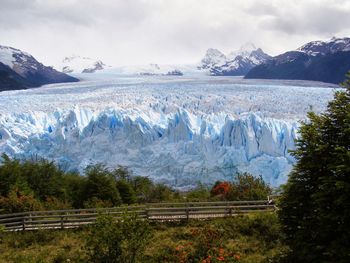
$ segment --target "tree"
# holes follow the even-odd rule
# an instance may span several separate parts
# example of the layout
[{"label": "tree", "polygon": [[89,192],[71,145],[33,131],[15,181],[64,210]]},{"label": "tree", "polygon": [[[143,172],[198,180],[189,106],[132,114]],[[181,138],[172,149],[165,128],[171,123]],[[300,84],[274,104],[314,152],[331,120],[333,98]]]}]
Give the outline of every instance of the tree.
[{"label": "tree", "polygon": [[291,249],[290,257],[295,262],[350,262],[350,229],[348,225],[350,221],[350,101],[350,74],[347,81],[343,85],[345,90],[335,92],[334,100],[328,104],[326,112],[322,114],[308,113],[308,122],[302,122],[300,129],[300,138],[296,142],[296,150],[292,152],[296,159],[296,163],[287,183],[280,201],[280,210],[279,215],[286,237],[286,241]]},{"label": "tree", "polygon": [[119,192],[117,188],[116,182],[113,176],[103,165],[98,164],[94,166],[90,166],[86,168],[85,173],[87,177],[87,181],[86,182],[83,196],[83,200],[87,200],[92,199],[106,201],[110,202],[114,206],[121,204],[121,200]]},{"label": "tree", "polygon": [[263,181],[262,176],[256,177],[248,173],[241,173],[243,174],[238,173],[235,177],[233,182],[216,182],[211,191],[211,196],[225,200],[235,201],[246,200],[260,200],[267,199],[267,196],[271,194],[272,190],[268,184]]},{"label": "tree", "polygon": [[129,182],[123,179],[119,179],[121,180],[116,181],[116,185],[123,203],[128,204],[132,204],[136,202],[136,195],[134,190]]},{"label": "tree", "polygon": [[267,199],[267,196],[271,194],[272,191],[269,185],[265,182],[261,176],[256,177],[248,173],[244,173],[240,174],[238,172],[228,195],[228,200],[262,200]]},{"label": "tree", "polygon": [[154,184],[148,177],[140,176],[134,176],[132,179],[131,183],[136,195],[137,201],[140,203],[150,202],[150,197]]}]

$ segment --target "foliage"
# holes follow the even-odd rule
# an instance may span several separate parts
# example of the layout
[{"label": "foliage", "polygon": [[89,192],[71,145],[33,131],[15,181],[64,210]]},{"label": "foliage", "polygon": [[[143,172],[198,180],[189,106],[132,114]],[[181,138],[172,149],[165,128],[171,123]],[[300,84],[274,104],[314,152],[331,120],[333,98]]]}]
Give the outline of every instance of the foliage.
[{"label": "foliage", "polygon": [[99,164],[94,166],[88,166],[85,171],[87,179],[83,195],[83,199],[87,200],[90,198],[94,198],[99,199],[103,201],[109,201],[113,206],[121,204],[121,200],[119,192],[117,188],[116,182],[113,176],[104,166]]},{"label": "foliage", "polygon": [[200,201],[209,201],[210,199],[210,191],[207,186],[203,185],[204,184],[199,183],[196,188],[192,189],[186,193],[185,198],[186,196],[187,201],[193,202]]},{"label": "foliage", "polygon": [[131,184],[124,179],[121,179],[116,182],[116,186],[120,194],[121,199],[124,204],[132,204],[136,202],[136,195],[134,189],[133,189]]},{"label": "foliage", "polygon": [[309,121],[303,122],[300,131],[300,138],[296,144],[296,149],[293,154],[297,162],[284,189],[284,193],[280,201],[280,219],[284,227],[283,229],[286,234],[286,241],[291,249],[290,257],[293,258],[293,262],[350,262],[350,256],[349,250],[350,244],[350,229],[348,225],[350,221],[350,167],[350,74],[347,81],[344,85],[345,90],[337,91],[333,100],[328,105],[326,112],[322,114],[308,113]]},{"label": "foliage", "polygon": [[119,221],[119,225],[122,231],[122,235],[123,241],[122,245],[124,262],[127,263],[142,262],[143,256],[143,252],[148,244],[150,239],[152,235],[152,230],[147,220],[142,220],[138,219],[138,217],[136,213],[125,212],[121,221]]},{"label": "foliage", "polygon": [[155,202],[170,201],[174,199],[176,195],[176,192],[169,187],[163,184],[156,184],[152,187],[152,191],[150,192],[149,201],[151,202]]},{"label": "foliage", "polygon": [[117,220],[109,215],[102,215],[98,217],[96,224],[92,226],[88,237],[86,246],[89,256],[90,262],[99,263],[101,262],[106,263],[130,262],[131,263],[138,262],[142,257],[142,253],[146,246],[151,233],[150,227],[147,221],[139,220],[136,214],[129,213],[125,212],[121,220]]},{"label": "foliage", "polygon": [[[91,261],[90,239],[96,233],[98,239],[94,239],[94,244],[98,246],[98,240],[104,244],[108,242],[112,244],[111,240],[107,241],[101,237],[103,233],[113,236],[114,241],[121,240],[117,245],[121,251],[122,262],[133,262],[130,252],[135,248],[142,247],[136,253],[136,262],[148,263],[161,262],[178,262],[185,257],[186,262],[229,262],[254,263],[277,262],[272,260],[284,258],[288,251],[288,247],[282,246],[280,241],[282,237],[276,215],[272,213],[262,213],[264,214],[243,215],[235,217],[203,221],[169,222],[148,223],[143,221],[133,221],[133,214],[127,214],[126,223],[114,221],[108,221],[102,224],[102,232],[88,228],[58,230],[51,230],[16,232],[5,232],[0,235],[0,262],[86,262]],[[116,232],[110,233],[111,228],[116,228]],[[209,244],[210,249],[205,246]],[[103,249],[103,254],[107,251]],[[198,261],[199,257],[203,261]]]},{"label": "foliage", "polygon": [[267,185],[261,176],[256,177],[248,173],[243,173],[241,174],[237,174],[234,182],[228,197],[231,200],[262,200],[267,199],[267,196],[271,194],[272,191],[268,184]]},{"label": "foliage", "polygon": [[124,167],[120,166],[113,170],[107,169],[102,163],[86,167],[83,177],[77,173],[65,172],[53,163],[42,159],[20,161],[16,159],[12,159],[4,154],[0,166],[0,213],[5,213],[44,209],[49,210],[77,208],[99,208],[116,206],[124,204],[163,202],[205,201],[216,200],[241,200],[264,199],[271,190],[261,179],[248,174],[238,174],[233,182],[218,182],[212,189],[200,184],[194,189],[181,193],[161,183],[155,183],[146,177],[132,175],[131,171]]},{"label": "foliage", "polygon": [[271,194],[272,190],[269,185],[265,183],[261,176],[260,177],[256,177],[248,173],[244,173],[240,174],[239,173],[235,175],[235,180],[232,182],[223,182],[219,181],[215,183],[210,192],[211,196],[217,199],[224,200],[234,201],[243,200],[262,200],[267,199],[267,196]]},{"label": "foliage", "polygon": [[43,206],[41,202],[35,198],[32,194],[27,194],[21,191],[17,188],[13,188],[8,194],[7,196],[0,196],[0,207],[4,212],[9,213],[14,213],[18,212],[29,211],[42,210]]},{"label": "foliage", "polygon": [[223,182],[217,181],[211,190],[211,195],[223,199],[227,199],[229,194],[232,190],[232,183],[228,182]]},{"label": "foliage", "polygon": [[142,203],[151,202],[151,191],[152,193],[154,187],[154,183],[147,177],[140,176],[136,176],[132,178],[131,183],[132,186],[135,192],[136,198],[138,203]]},{"label": "foliage", "polygon": [[89,234],[87,238],[86,249],[88,252],[89,261],[96,263],[112,263],[123,262],[122,255],[122,249],[121,245],[122,241],[122,232],[119,226],[115,221],[114,217],[107,215],[102,215],[97,218],[96,223],[92,226]]}]

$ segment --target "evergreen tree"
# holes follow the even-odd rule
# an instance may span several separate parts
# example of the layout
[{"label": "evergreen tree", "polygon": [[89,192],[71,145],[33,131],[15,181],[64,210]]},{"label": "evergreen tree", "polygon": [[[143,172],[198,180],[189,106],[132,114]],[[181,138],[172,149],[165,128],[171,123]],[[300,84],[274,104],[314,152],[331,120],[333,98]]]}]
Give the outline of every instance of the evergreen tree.
[{"label": "evergreen tree", "polygon": [[300,138],[296,143],[296,149],[293,154],[297,162],[284,189],[284,192],[280,201],[280,210],[279,214],[286,236],[286,240],[292,251],[290,255],[290,262],[350,262],[350,141],[350,74],[347,81],[343,85],[346,90],[336,91],[334,100],[329,103],[326,112],[322,114],[308,113],[308,122],[303,122],[300,129]]}]

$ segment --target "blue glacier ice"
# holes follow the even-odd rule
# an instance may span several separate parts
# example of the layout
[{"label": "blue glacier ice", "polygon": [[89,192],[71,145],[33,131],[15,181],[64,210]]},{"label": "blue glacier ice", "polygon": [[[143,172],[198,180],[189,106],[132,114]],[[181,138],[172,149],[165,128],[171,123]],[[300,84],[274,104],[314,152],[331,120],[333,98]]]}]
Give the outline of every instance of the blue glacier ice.
[{"label": "blue glacier ice", "polygon": [[306,113],[310,108],[318,112],[324,109],[327,101],[331,99],[334,89],[314,83],[293,85],[278,82],[268,83],[253,82],[223,78],[194,79],[188,78],[149,78],[143,79],[130,77],[106,80],[87,80],[80,83],[48,85],[38,89],[0,93],[0,151],[19,158],[45,157],[58,163],[65,169],[82,171],[88,164],[103,163],[112,168],[119,164],[130,167],[135,174],[148,176],[156,181],[184,189],[194,186],[199,182],[211,184],[217,180],[231,180],[236,172],[249,172],[257,176],[262,175],[263,179],[274,187],[286,182],[294,161],[288,150],[293,150],[295,146],[294,140],[298,137],[299,119],[305,119]]}]

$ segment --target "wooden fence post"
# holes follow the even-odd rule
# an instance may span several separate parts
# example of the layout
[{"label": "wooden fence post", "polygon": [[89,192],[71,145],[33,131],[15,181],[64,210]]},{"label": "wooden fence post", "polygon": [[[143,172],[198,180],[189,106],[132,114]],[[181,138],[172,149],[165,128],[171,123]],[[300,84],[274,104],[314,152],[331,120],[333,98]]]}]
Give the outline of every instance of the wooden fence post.
[{"label": "wooden fence post", "polygon": [[61,218],[61,229],[64,229],[64,218],[62,214],[60,218]]},{"label": "wooden fence post", "polygon": [[25,231],[25,217],[22,217],[22,230]]},{"label": "wooden fence post", "polygon": [[145,207],[145,213],[147,221],[149,218],[149,213],[148,206]]},{"label": "wooden fence post", "polygon": [[185,207],[186,211],[186,217],[188,221],[189,219],[189,208],[187,203],[186,205],[186,209]]}]

